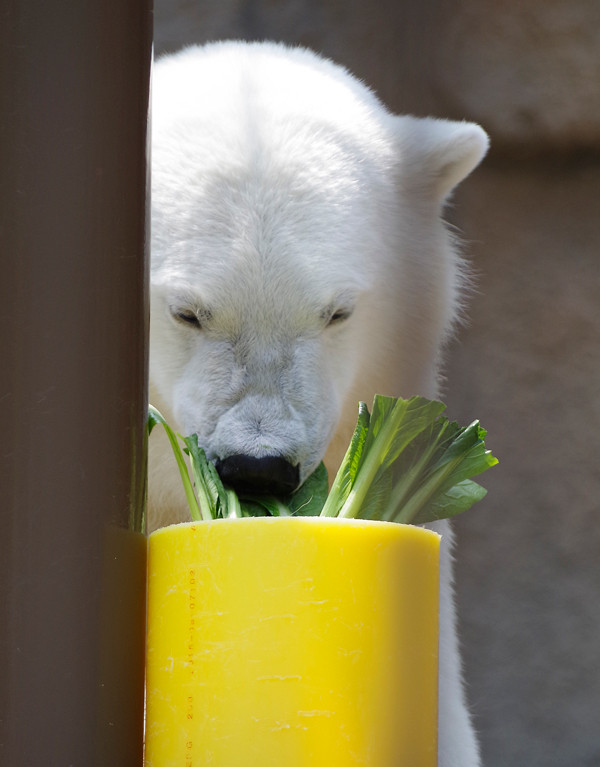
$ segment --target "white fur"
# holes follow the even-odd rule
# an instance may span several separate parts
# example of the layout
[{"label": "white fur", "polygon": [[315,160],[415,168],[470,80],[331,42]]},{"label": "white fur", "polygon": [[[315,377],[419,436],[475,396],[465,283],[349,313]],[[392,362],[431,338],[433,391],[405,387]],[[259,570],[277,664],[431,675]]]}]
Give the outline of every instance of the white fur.
[{"label": "white fur", "polygon": [[[371,401],[374,393],[436,396],[441,350],[459,310],[462,266],[439,214],[449,193],[480,161],[488,146],[484,131],[472,124],[391,115],[371,92],[342,68],[307,51],[273,44],[220,43],[186,50],[157,62],[153,81],[151,400],[183,434],[196,433],[210,456],[281,454],[298,466],[303,480],[324,457],[332,476],[354,428],[358,400]],[[440,680],[439,767],[475,767],[480,762],[464,700],[452,602],[451,534],[448,523],[435,525],[443,533]],[[187,518],[186,503],[165,438],[154,434],[151,441],[149,512],[151,528]],[[174,318],[177,312],[196,313],[202,330]],[[336,311],[348,317],[327,325]]]}]

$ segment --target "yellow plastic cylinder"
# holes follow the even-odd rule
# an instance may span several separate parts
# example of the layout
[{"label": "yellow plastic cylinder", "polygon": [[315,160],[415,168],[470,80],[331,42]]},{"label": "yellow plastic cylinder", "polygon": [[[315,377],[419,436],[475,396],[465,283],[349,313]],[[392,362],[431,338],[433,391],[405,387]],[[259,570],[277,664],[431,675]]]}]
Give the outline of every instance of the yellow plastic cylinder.
[{"label": "yellow plastic cylinder", "polygon": [[435,767],[437,760],[437,715],[439,535],[421,528],[382,522],[320,518],[268,518],[264,517],[181,524],[159,530],[150,535],[148,593],[146,767],[354,767]]}]

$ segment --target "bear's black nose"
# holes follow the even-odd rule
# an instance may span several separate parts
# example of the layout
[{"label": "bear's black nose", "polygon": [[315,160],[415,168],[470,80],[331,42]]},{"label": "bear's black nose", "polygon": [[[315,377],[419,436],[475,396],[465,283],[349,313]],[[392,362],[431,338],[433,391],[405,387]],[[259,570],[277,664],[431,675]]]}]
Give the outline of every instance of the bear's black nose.
[{"label": "bear's black nose", "polygon": [[277,456],[267,456],[259,458],[242,454],[238,454],[216,461],[216,468],[224,484],[231,486],[237,491],[255,494],[260,493],[267,493],[277,495],[286,495],[295,490],[299,483],[299,465],[294,466],[285,459]]}]

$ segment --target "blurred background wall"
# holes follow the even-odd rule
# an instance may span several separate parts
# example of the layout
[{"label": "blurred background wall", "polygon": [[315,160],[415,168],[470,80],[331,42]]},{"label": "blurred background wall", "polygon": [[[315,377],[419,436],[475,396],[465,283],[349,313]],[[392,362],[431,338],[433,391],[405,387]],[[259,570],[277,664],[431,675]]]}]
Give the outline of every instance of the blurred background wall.
[{"label": "blurred background wall", "polygon": [[459,542],[457,580],[466,673],[486,767],[598,767],[600,763],[600,39],[600,3],[596,0],[522,0],[517,4],[474,0],[155,0],[155,47],[158,55],[187,44],[225,38],[273,39],[306,45],[340,62],[373,87],[393,111],[478,121],[491,135],[493,151],[458,191],[447,218],[461,230],[478,279],[470,310],[470,322],[449,351],[445,396],[451,417],[466,421],[478,416],[489,431],[488,442],[502,462],[483,482],[491,492],[477,509],[456,521]]}]

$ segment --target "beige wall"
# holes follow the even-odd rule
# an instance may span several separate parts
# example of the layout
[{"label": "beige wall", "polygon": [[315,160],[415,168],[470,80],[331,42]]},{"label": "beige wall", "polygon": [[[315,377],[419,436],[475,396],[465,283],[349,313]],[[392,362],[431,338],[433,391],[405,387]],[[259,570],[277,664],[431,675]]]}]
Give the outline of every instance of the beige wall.
[{"label": "beige wall", "polygon": [[457,520],[459,544],[457,577],[467,676],[487,767],[597,767],[600,763],[600,325],[600,4],[595,0],[524,0],[520,3],[365,0],[155,0],[157,53],[188,43],[227,37],[278,39],[306,44],[340,61],[375,88],[393,110],[479,121],[491,134],[493,150],[489,158],[461,188],[448,215],[462,231],[479,278],[470,311],[470,326],[464,329],[449,356],[446,397],[451,415],[463,420],[480,417],[501,464],[483,482],[491,492],[478,508]]},{"label": "beige wall", "polygon": [[468,234],[475,264],[481,276],[470,314],[471,323],[452,350],[448,370],[448,404],[461,420],[477,415],[489,430],[489,442],[502,462],[483,482],[490,491],[480,509],[456,521],[459,539],[458,579],[467,672],[489,765],[552,765],[568,767],[600,765],[600,467],[599,458],[600,438],[600,162],[588,160],[543,158],[527,163],[493,158],[463,189],[457,201],[461,225]]}]

